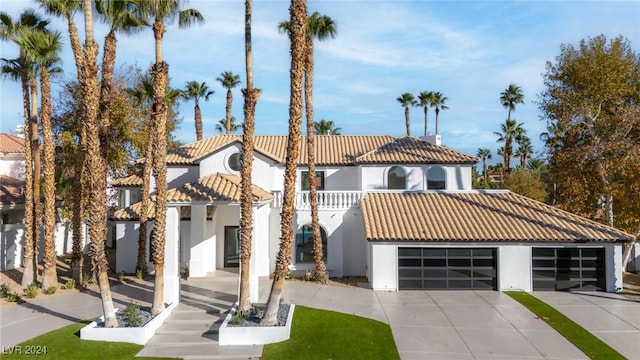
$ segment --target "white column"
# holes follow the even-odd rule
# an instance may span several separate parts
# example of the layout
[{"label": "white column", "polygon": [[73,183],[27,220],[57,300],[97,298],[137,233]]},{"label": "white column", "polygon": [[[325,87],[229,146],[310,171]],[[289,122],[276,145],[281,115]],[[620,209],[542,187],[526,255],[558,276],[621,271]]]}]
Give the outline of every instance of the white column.
[{"label": "white column", "polygon": [[168,207],[166,215],[165,250],[164,279],[164,294],[165,302],[171,304],[179,301],[180,289],[179,247],[179,224],[180,218],[179,211],[179,207]]},{"label": "white column", "polygon": [[258,228],[257,224],[261,223],[257,219],[256,205],[252,206],[252,217],[253,221],[252,232],[251,253],[250,264],[250,272],[249,276],[250,286],[250,302],[254,303],[258,302],[259,294],[258,262],[258,257],[262,254],[259,254],[258,250],[259,246],[257,246],[259,241],[258,234],[264,234],[263,230]]},{"label": "white column", "polygon": [[191,205],[191,213],[190,250],[190,256],[189,269],[191,277],[202,277],[206,276],[207,270],[206,268],[207,250],[205,239],[206,231],[206,205]]},{"label": "white column", "polygon": [[606,279],[606,292],[617,292],[618,290],[623,288],[623,271],[624,267],[622,263],[622,244],[607,244],[605,247],[605,257]]},{"label": "white column", "polygon": [[510,245],[498,246],[497,265],[498,291],[520,290],[527,292],[532,292],[532,278],[531,257],[532,251],[530,246]]}]

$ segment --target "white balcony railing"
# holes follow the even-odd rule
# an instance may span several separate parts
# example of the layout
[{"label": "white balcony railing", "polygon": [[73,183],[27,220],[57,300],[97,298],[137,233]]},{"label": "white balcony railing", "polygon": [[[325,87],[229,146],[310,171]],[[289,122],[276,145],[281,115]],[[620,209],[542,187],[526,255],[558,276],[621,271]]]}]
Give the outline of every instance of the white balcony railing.
[{"label": "white balcony railing", "polygon": [[[360,199],[364,196],[365,192],[361,191],[318,191],[317,194],[318,210],[336,210],[347,209],[357,204]],[[296,210],[309,210],[310,208],[309,191],[295,193],[294,206]],[[274,198],[272,205],[273,207],[278,208],[282,207],[283,195],[282,191],[272,191]]]}]

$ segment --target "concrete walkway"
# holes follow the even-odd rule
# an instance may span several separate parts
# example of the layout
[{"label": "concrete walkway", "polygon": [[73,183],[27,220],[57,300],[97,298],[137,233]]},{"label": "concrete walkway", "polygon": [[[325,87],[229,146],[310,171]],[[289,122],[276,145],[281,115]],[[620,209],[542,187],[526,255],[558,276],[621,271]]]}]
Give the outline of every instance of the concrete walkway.
[{"label": "concrete walkway", "polygon": [[[287,281],[283,295],[284,302],[357,315],[389,323],[402,359],[584,359],[587,357],[555,331],[505,294],[491,291],[408,291],[396,292],[374,291],[360,287],[325,286],[309,282]],[[217,330],[226,312],[236,299],[238,280],[234,272],[218,271],[212,276],[183,282],[180,305],[138,356],[176,356],[188,359],[258,359],[261,355],[263,346],[218,346],[217,341]],[[614,294],[598,293],[573,293],[537,292],[533,294],[558,309],[629,358],[640,360],[640,304]],[[36,302],[0,308],[0,343],[5,348],[67,324],[96,316],[101,313],[99,295],[94,293],[79,292],[75,294],[46,298]],[[145,306],[152,297],[152,283],[136,282],[112,287],[114,298],[119,306],[125,306],[131,298]],[[260,301],[266,301],[272,281],[263,277],[260,281]]]}]

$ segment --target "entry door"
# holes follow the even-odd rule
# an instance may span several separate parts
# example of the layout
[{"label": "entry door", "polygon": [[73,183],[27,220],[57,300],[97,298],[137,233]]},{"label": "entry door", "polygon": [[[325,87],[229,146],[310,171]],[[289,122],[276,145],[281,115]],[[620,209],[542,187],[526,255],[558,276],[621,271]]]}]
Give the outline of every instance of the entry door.
[{"label": "entry door", "polygon": [[240,238],[239,226],[225,226],[224,249],[224,267],[239,267]]}]

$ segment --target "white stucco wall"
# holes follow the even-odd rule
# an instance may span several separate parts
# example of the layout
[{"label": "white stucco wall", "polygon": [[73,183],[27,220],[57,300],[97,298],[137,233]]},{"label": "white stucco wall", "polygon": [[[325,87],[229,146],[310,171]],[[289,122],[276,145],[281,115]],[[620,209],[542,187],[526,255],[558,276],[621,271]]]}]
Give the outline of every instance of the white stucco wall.
[{"label": "white stucco wall", "polygon": [[271,209],[269,203],[258,207],[254,207],[254,212],[253,245],[254,249],[252,253],[252,259],[254,259],[255,273],[259,276],[268,276],[270,272],[270,266],[269,251],[270,241],[269,237],[270,215]]},{"label": "white stucco wall", "polygon": [[[472,190],[471,180],[472,170],[472,165],[461,165],[454,164],[450,165],[431,165],[427,166],[405,165],[400,165],[405,171],[407,178],[407,190],[427,190],[427,179],[426,174],[431,167],[437,166],[443,169],[445,173],[445,182],[446,190]],[[361,190],[380,190],[387,189],[387,174],[393,165],[383,166],[385,165],[364,165],[360,167]]]},{"label": "white stucco wall", "polygon": [[361,212],[359,207],[353,207],[343,214],[342,223],[343,250],[344,254],[343,263],[343,276],[367,276],[367,242],[365,238],[364,225]]},{"label": "white stucco wall", "polygon": [[169,304],[178,303],[180,296],[180,278],[179,255],[179,227],[175,225],[180,222],[180,207],[168,207],[166,214],[166,234],[165,241],[164,264],[164,301]]},{"label": "white stucco wall", "polygon": [[[187,183],[195,182],[199,177],[199,168],[196,166],[167,166],[167,185],[169,189],[179,187]],[[152,192],[155,185],[155,183],[151,189]]]},{"label": "white stucco wall", "polygon": [[616,292],[623,288],[623,271],[624,267],[622,263],[623,257],[623,249],[622,244],[608,244],[605,246],[606,266],[607,270],[606,287],[606,292]]},{"label": "white stucco wall", "polygon": [[[324,191],[337,191],[360,190],[359,175],[359,171],[358,167],[352,166],[344,166],[340,167],[316,167],[316,171],[324,171],[325,183]],[[309,169],[305,166],[299,166],[297,172],[296,187],[296,191],[301,191],[301,180],[302,178],[301,173]]]},{"label": "white stucco wall", "polygon": [[373,290],[397,290],[398,285],[397,280],[397,245],[393,244],[377,243],[369,243],[371,254],[371,277],[369,280]]},{"label": "white stucco wall", "polygon": [[532,292],[531,259],[531,246],[505,245],[507,246],[498,246],[497,257],[498,287],[499,291],[518,290],[528,292]]},{"label": "white stucco wall", "polygon": [[[343,237],[342,218],[344,214],[345,210],[332,211],[320,210],[318,216],[319,224],[324,230],[327,237],[327,255],[326,266],[330,273],[330,277],[343,277],[343,261],[344,257],[343,246]],[[294,233],[303,226],[311,223],[311,215],[309,210],[302,211],[298,210],[293,219],[294,227]],[[298,262],[297,255],[295,251],[295,238],[292,253],[292,259],[291,263],[295,266],[296,276],[308,269],[312,270],[314,267],[314,262],[306,263],[302,263]]]},{"label": "white stucco wall", "polygon": [[4,271],[12,269],[16,269],[22,266],[23,250],[23,246],[24,226],[21,224],[2,224],[0,227],[0,271]]},{"label": "white stucco wall", "polygon": [[0,175],[4,175],[9,176],[15,179],[24,180],[24,173],[25,169],[24,154],[20,153],[21,154],[6,154],[0,155]]},{"label": "white stucco wall", "polygon": [[[137,222],[128,221],[126,222],[115,222],[116,242],[116,272],[119,273],[123,272],[126,273],[131,274],[135,273],[137,260],[138,243],[139,223]],[[149,239],[153,226],[153,222],[150,221],[147,226],[147,242],[146,251],[148,260],[149,248]],[[152,270],[151,264],[147,261],[147,269]]]},{"label": "white stucco wall", "polygon": [[240,212],[240,206],[218,206],[215,215],[215,238],[220,240],[215,242],[215,251],[216,261],[215,268],[218,269],[224,268],[224,239],[225,235],[224,232],[225,226],[239,226]]}]

